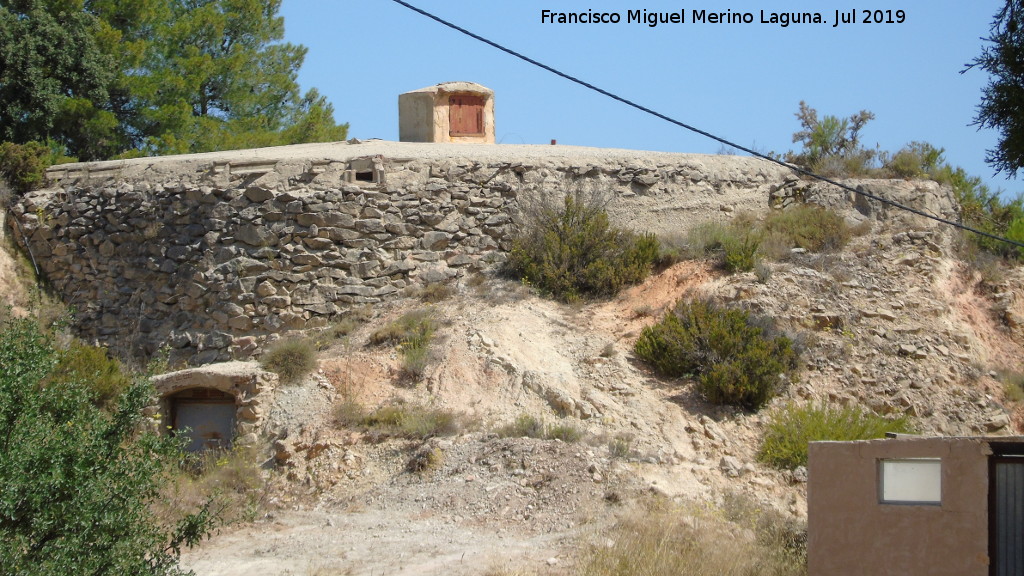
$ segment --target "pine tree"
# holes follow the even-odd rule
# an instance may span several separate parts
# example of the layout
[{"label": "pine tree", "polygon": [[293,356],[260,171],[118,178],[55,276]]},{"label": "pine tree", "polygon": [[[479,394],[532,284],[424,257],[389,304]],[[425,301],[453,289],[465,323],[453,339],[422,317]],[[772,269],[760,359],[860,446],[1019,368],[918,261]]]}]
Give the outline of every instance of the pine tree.
[{"label": "pine tree", "polygon": [[155,39],[150,44],[139,69],[127,80],[140,102],[136,131],[145,136],[143,147],[159,153],[183,153],[285,144],[319,140],[345,139],[348,125],[335,125],[332,107],[313,90],[301,99],[296,77],[306,53],[305,47],[283,42],[283,18],[277,15],[281,0],[166,0],[166,21],[154,28]]},{"label": "pine tree", "polygon": [[991,75],[990,81],[983,90],[975,121],[978,126],[985,128],[994,128],[1000,132],[996,148],[987,151],[986,160],[998,173],[1005,171],[1013,178],[1024,165],[1024,3],[1020,0],[1008,0],[995,17],[981,54],[967,66],[967,70],[976,67],[982,68]]},{"label": "pine tree", "polygon": [[0,139],[18,143],[51,141],[82,160],[103,159],[119,153],[126,155],[181,153],[345,139],[348,125],[335,123],[332,106],[314,89],[301,96],[296,77],[307,50],[302,46],[283,42],[284,32],[279,0],[0,0]]}]

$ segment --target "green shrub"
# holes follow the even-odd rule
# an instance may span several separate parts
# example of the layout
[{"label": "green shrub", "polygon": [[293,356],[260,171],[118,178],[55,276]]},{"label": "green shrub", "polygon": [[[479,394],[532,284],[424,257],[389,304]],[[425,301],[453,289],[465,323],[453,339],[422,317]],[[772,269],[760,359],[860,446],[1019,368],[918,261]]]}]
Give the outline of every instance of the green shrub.
[{"label": "green shrub", "polygon": [[778,468],[794,468],[807,465],[808,443],[814,441],[845,441],[881,438],[888,432],[906,433],[911,431],[911,424],[905,415],[891,419],[880,416],[859,407],[798,406],[790,404],[773,414],[767,426],[767,430],[757,457],[761,461]]},{"label": "green shrub", "polygon": [[518,437],[543,438],[545,427],[541,420],[527,414],[522,414],[516,418],[514,422],[507,424],[499,428],[495,431],[500,437]]},{"label": "green shrub", "polygon": [[727,225],[718,221],[707,221],[699,224],[690,230],[687,234],[685,243],[687,255],[691,258],[704,258],[713,252],[722,248],[723,238],[729,233]]},{"label": "green shrub", "polygon": [[636,355],[651,364],[659,374],[670,377],[693,376],[697,378],[698,388],[708,401],[719,404],[729,404],[751,409],[758,409],[775,395],[780,382],[779,375],[795,369],[797,357],[790,340],[784,336],[773,336],[761,326],[755,325],[747,312],[741,310],[721,308],[702,300],[689,301],[681,300],[660,322],[643,330],[634,347]]},{"label": "green shrub", "polygon": [[367,429],[390,436],[424,440],[436,436],[450,436],[456,434],[462,427],[461,419],[456,413],[446,410],[426,407],[411,403],[398,403],[384,406],[358,418],[357,424]]},{"label": "green shrub", "polygon": [[943,155],[945,149],[933,147],[930,143],[914,141],[895,153],[889,161],[885,163],[885,169],[893,176],[903,178],[911,178],[930,177],[940,182],[947,183],[943,168],[945,161]]},{"label": "green shrub", "polygon": [[169,482],[161,492],[159,504],[154,507],[154,513],[161,518],[172,518],[183,509],[195,509],[208,502],[221,512],[220,521],[226,524],[254,521],[265,504],[268,496],[268,479],[263,477],[260,472],[261,451],[253,447],[236,447],[229,450],[208,450],[197,453],[181,454],[178,469],[169,474]]},{"label": "green shrub", "polygon": [[425,303],[437,303],[445,300],[453,296],[457,291],[450,285],[438,282],[428,284],[412,292],[413,296]]},{"label": "green shrub", "polygon": [[0,573],[27,576],[78,574],[134,574],[161,575],[180,574],[177,564],[181,549],[195,544],[214,527],[215,515],[207,503],[194,513],[178,508],[172,518],[161,521],[152,511],[160,502],[160,490],[177,459],[179,445],[173,439],[150,433],[141,413],[155,391],[143,381],[133,383],[118,399],[112,414],[95,408],[92,391],[81,381],[52,377],[51,371],[58,361],[51,334],[45,332],[33,320],[15,319],[0,326],[0,487]]},{"label": "green shrub", "polygon": [[728,224],[714,221],[703,223],[691,229],[687,236],[687,255],[692,258],[704,258],[714,255],[722,267],[730,273],[751,271],[761,259],[761,234],[753,220],[740,216]]},{"label": "green shrub", "polygon": [[792,245],[816,252],[837,250],[844,247],[851,237],[851,232],[843,217],[832,211],[817,205],[800,203],[786,209],[771,212],[763,224],[764,229],[768,234],[776,233],[788,238]]},{"label": "green shrub", "polygon": [[499,428],[495,431],[500,437],[507,438],[523,437],[552,440],[556,439],[571,443],[579,441],[583,436],[583,432],[573,425],[564,422],[559,424],[549,426],[539,419],[527,414],[522,414],[513,422]]},{"label": "green shrub", "polygon": [[445,456],[444,451],[436,447],[424,446],[415,452],[407,463],[407,469],[411,472],[423,474],[439,469],[443,465]]},{"label": "green shrub", "polygon": [[401,360],[401,371],[404,378],[417,381],[423,377],[430,360],[430,352],[429,348],[436,326],[432,310],[428,309],[422,309],[409,312],[405,314],[397,320],[383,327],[372,334],[369,341],[374,344],[382,344],[386,343],[397,344]]},{"label": "green shrub", "polygon": [[367,414],[365,407],[351,398],[346,397],[342,402],[335,407],[334,412],[335,423],[342,428],[353,428],[361,426]]},{"label": "green shrub", "polygon": [[658,235],[658,255],[654,264],[655,268],[659,270],[665,269],[683,260],[687,255],[687,238],[679,234]]},{"label": "green shrub", "polygon": [[347,336],[358,328],[360,324],[358,320],[352,316],[347,316],[342,319],[335,322],[317,331],[311,335],[310,340],[318,351],[325,350],[338,343],[344,341]]},{"label": "green shrub", "polygon": [[24,144],[17,144],[10,142],[0,143],[0,175],[12,189],[21,194],[41,186],[45,181],[45,171],[51,165],[77,161],[64,155],[64,148],[55,142],[50,141],[46,144],[31,141]]},{"label": "green shrub", "polygon": [[565,196],[564,205],[560,210],[546,205],[529,216],[524,228],[514,243],[506,264],[506,271],[559,300],[570,302],[585,297],[600,297],[612,295],[628,284],[637,283],[646,277],[659,257],[659,242],[655,236],[649,234],[639,235],[610,226],[606,212],[599,202],[585,200],[582,194],[570,194]]},{"label": "green shrub", "polygon": [[860,141],[860,132],[867,123],[874,119],[874,114],[865,110],[846,118],[827,115],[819,120],[817,111],[801,101],[796,115],[801,125],[801,130],[793,134],[793,141],[802,143],[803,151],[787,153],[786,161],[804,166],[815,172],[827,176],[849,176],[862,175],[870,172],[878,155],[878,151],[863,147]]},{"label": "green shrub", "polygon": [[20,193],[24,193],[37,187],[43,183],[45,171],[48,165],[47,158],[49,151],[45,146],[36,142],[31,142],[21,145],[9,142],[0,143],[0,174],[14,190]]},{"label": "green shrub", "polygon": [[433,311],[427,308],[407,312],[396,320],[375,331],[370,337],[370,343],[376,345],[386,344],[399,345],[412,341],[428,340],[436,329],[436,323],[433,317]]},{"label": "green shrub", "polygon": [[261,365],[266,369],[278,374],[282,384],[294,383],[317,368],[316,344],[308,339],[286,339],[271,344],[261,358]]},{"label": "green shrub", "polygon": [[401,357],[401,376],[414,382],[421,380],[426,375],[426,370],[430,362],[431,358],[429,347],[429,338],[420,338],[404,344],[399,348],[399,353]]},{"label": "green shrub", "polygon": [[114,400],[132,385],[132,378],[127,374],[119,361],[108,356],[107,351],[103,348],[87,345],[76,341],[59,353],[59,361],[50,376],[51,381],[75,381],[84,383],[90,390],[94,404],[106,410],[115,409]]},{"label": "green shrub", "polygon": [[1004,393],[1006,400],[1019,403],[1024,401],[1024,373],[1014,371],[1000,370],[998,373],[998,379],[1003,385]]},{"label": "green shrub", "polygon": [[752,270],[759,261],[758,251],[761,241],[753,234],[747,233],[741,236],[730,236],[725,238],[723,244],[724,256],[723,265],[728,273],[745,272]]},{"label": "green shrub", "polygon": [[555,439],[570,443],[578,442],[583,436],[583,432],[575,426],[570,424],[558,424],[547,427],[544,436],[547,439]]},{"label": "green shrub", "polygon": [[619,433],[610,439],[607,444],[611,458],[627,458],[634,455],[633,445],[636,437],[630,433]]}]

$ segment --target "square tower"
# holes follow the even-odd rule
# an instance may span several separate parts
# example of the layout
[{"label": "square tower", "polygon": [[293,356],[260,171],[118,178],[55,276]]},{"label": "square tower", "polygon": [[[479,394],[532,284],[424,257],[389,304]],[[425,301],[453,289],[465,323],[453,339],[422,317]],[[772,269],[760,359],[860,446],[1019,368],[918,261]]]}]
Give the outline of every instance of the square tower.
[{"label": "square tower", "polygon": [[479,84],[468,82],[446,82],[399,95],[399,106],[400,142],[432,142],[495,143],[494,112],[494,92]]}]

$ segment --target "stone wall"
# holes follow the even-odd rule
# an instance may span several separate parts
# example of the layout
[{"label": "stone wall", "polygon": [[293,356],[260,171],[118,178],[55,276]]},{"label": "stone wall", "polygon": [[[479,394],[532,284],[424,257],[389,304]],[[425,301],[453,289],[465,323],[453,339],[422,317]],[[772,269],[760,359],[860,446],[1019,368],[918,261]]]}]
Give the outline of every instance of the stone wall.
[{"label": "stone wall", "polygon": [[236,152],[59,166],[48,171],[50,187],[26,195],[12,209],[21,227],[13,233],[28,248],[47,279],[75,311],[79,335],[144,359],[165,345],[171,349],[172,361],[197,365],[252,356],[266,335],[325,326],[349,308],[390,298],[411,285],[445,281],[504,261],[522,203],[557,198],[571,189],[605,195],[613,222],[643,231],[681,234],[696,223],[747,209],[765,210],[770,195],[793,188],[797,180],[781,168],[752,158],[651,153],[552,146],[489,146],[371,142],[356,144],[306,145]]}]

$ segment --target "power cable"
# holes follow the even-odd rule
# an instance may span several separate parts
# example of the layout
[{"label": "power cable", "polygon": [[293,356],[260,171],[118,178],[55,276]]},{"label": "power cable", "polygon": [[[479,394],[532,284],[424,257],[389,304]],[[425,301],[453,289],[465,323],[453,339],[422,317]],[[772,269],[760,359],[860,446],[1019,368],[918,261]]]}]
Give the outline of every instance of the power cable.
[{"label": "power cable", "polygon": [[660,119],[749,154],[753,156],[773,163],[805,176],[830,184],[863,197],[948,225],[1024,249],[1024,243],[999,236],[892,201],[862,190],[858,190],[829,178],[761,153],[685,123],[646,107],[547,65],[472,32],[402,0],[391,0],[396,3],[452,29],[565,79]]}]

